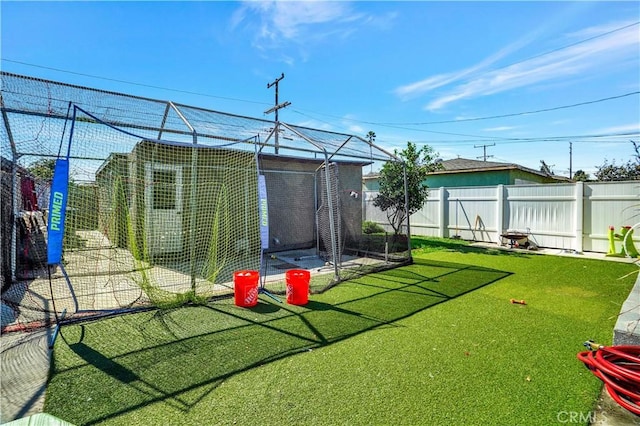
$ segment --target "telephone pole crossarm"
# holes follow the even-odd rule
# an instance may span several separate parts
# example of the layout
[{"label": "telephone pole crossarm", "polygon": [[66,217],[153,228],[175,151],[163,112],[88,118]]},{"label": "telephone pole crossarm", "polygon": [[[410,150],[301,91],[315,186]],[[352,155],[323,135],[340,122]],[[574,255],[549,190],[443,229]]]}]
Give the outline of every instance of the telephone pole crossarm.
[{"label": "telephone pole crossarm", "polygon": [[268,83],[267,86],[268,89],[275,86],[275,105],[263,113],[268,114],[275,112],[275,130],[274,134],[275,144],[275,153],[278,154],[279,146],[279,124],[278,113],[279,109],[284,108],[290,105],[291,103],[287,101],[280,104],[278,100],[279,90],[279,82],[285,77],[283,72],[280,77],[275,79],[272,83]]},{"label": "telephone pole crossarm", "polygon": [[[275,79],[274,82],[270,83],[267,84],[267,88],[270,88],[275,85],[277,86],[278,82],[284,78],[284,72],[283,74],[282,72],[280,77]],[[276,92],[277,94],[277,90],[276,88]]]},{"label": "telephone pole crossarm", "polygon": [[269,114],[282,108],[289,106],[291,103],[288,101],[284,102],[275,106],[264,112],[265,114]]},{"label": "telephone pole crossarm", "polygon": [[487,155],[486,148],[491,146],[495,146],[495,143],[491,144],[479,145],[474,145],[474,148],[483,148],[483,156],[481,157],[476,157],[479,158],[483,158],[483,161],[487,162],[486,161],[488,157],[493,157],[493,155]]}]

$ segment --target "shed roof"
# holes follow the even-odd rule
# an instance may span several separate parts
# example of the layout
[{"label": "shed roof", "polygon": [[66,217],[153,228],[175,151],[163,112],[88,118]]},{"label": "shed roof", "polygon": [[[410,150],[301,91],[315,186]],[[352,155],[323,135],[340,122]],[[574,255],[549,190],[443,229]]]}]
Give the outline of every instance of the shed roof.
[{"label": "shed roof", "polygon": [[[209,150],[233,152],[237,150],[227,147],[219,147],[204,145],[196,145],[184,143],[176,143],[154,140],[141,140],[136,146],[136,147],[160,144],[168,148],[173,147],[180,147],[184,149],[190,149]],[[282,155],[265,152],[259,152],[258,154],[259,158],[264,159],[294,161],[304,163],[322,164],[324,162],[324,158],[312,158],[294,155]],[[354,165],[363,167],[371,164],[371,161],[366,161],[359,159],[354,159],[350,160],[346,159],[333,159],[332,162],[345,165]],[[105,161],[109,161],[113,157],[115,159],[128,154],[113,154]]]},{"label": "shed roof", "polygon": [[[176,102],[147,98],[25,76],[0,71],[3,120],[0,132],[13,153],[19,155],[55,155],[60,149],[60,134],[64,134],[66,122],[73,118],[86,131],[73,133],[74,150],[72,156],[106,160],[111,152],[129,152],[137,138],[215,147],[232,147],[239,150],[254,151],[257,147],[263,152],[268,150],[276,154],[315,158],[328,157],[328,161],[343,160],[361,162],[400,161],[396,156],[373,142],[357,135],[312,128],[300,125],[245,116],[186,105]],[[110,132],[108,142],[95,144],[96,137],[106,139],[106,132]],[[54,129],[45,135],[38,132],[41,127]],[[90,138],[88,129],[96,129]]]}]

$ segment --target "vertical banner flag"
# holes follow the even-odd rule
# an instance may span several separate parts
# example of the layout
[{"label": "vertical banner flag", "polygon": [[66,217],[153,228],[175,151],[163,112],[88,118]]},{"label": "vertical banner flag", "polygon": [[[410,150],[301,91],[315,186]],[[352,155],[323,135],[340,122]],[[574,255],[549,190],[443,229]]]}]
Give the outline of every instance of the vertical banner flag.
[{"label": "vertical banner flag", "polygon": [[54,174],[50,194],[48,222],[47,228],[48,232],[47,259],[49,266],[61,263],[65,219],[68,192],[69,163],[67,159],[57,159],[55,165]]},{"label": "vertical banner flag", "polygon": [[260,233],[261,243],[261,247],[263,250],[269,248],[269,227],[268,212],[267,193],[265,177],[264,175],[259,175],[258,178],[259,206]]}]

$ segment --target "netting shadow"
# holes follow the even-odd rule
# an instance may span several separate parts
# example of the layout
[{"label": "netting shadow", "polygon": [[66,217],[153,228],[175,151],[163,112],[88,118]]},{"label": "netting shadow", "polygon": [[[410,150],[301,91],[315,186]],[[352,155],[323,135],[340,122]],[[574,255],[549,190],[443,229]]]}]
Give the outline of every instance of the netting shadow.
[{"label": "netting shadow", "polygon": [[[170,404],[174,409],[190,410],[218,387],[226,379],[236,374],[300,353],[336,343],[378,328],[402,326],[397,321],[434,306],[465,294],[509,276],[509,272],[460,264],[431,262],[412,265],[366,276],[344,283],[349,287],[334,291],[347,291],[347,299],[332,303],[312,299],[306,306],[293,306],[275,303],[265,297],[254,309],[240,309],[229,302],[125,315],[80,325],[65,325],[62,331],[65,338],[56,344],[52,377],[49,387],[46,410],[55,415],[59,404],[65,405],[67,420],[80,424],[94,424],[156,404]],[[90,392],[91,398],[78,399],[69,393]],[[64,400],[80,401],[71,408]]]}]

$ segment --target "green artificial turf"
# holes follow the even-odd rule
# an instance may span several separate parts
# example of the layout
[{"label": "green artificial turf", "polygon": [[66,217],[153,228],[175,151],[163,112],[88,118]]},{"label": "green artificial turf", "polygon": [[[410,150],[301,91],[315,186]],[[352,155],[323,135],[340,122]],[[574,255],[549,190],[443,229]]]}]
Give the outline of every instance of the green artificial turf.
[{"label": "green artificial turf", "polygon": [[[420,239],[414,242],[415,264],[347,281],[322,294],[312,295],[307,306],[292,306],[261,297],[259,305],[251,309],[235,307],[232,299],[172,310],[144,312],[63,327],[53,352],[52,375],[46,394],[45,411],[74,424],[315,425],[446,425],[455,424],[492,425],[549,425],[567,419],[567,413],[580,413],[587,420],[602,385],[575,357],[587,339],[610,345],[616,317],[635,280],[636,265],[576,258],[473,249],[458,241]],[[510,304],[511,299],[525,299],[526,305]]]}]

